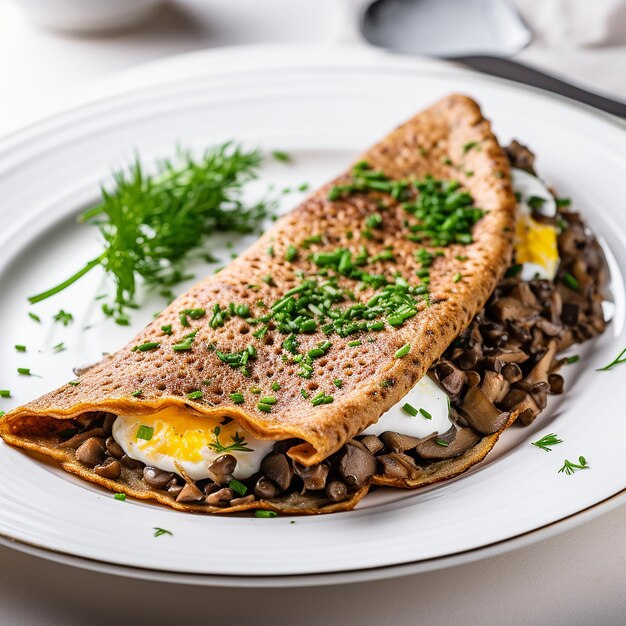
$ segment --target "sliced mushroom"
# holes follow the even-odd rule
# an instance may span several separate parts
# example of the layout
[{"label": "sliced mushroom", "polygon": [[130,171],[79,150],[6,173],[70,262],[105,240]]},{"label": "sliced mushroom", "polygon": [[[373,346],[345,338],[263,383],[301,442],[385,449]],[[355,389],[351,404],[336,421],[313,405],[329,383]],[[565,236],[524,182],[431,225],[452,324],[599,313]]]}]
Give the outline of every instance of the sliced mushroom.
[{"label": "sliced mushroom", "polygon": [[258,480],[254,488],[254,493],[257,498],[262,499],[272,499],[277,495],[278,491],[277,487],[268,479],[264,477],[258,478]]},{"label": "sliced mushroom", "polygon": [[339,462],[339,471],[345,483],[352,487],[359,488],[367,482],[376,472],[377,467],[376,458],[365,448],[358,447],[349,443],[344,447],[345,451]]},{"label": "sliced mushroom", "polygon": [[518,381],[523,378],[523,374],[520,367],[517,363],[507,363],[502,366],[501,373],[509,383],[513,383]]},{"label": "sliced mushroom", "polygon": [[164,471],[156,467],[150,466],[146,466],[143,470],[143,478],[146,483],[152,487],[159,489],[163,489],[173,477],[175,475],[171,472]]},{"label": "sliced mushroom", "polygon": [[332,481],[327,485],[326,490],[326,494],[328,498],[334,502],[337,502],[345,499],[348,495],[348,490],[345,484],[339,481]]},{"label": "sliced mushroom", "polygon": [[402,434],[391,431],[387,431],[381,434],[381,438],[387,447],[389,449],[395,452],[402,452],[414,448],[419,443],[420,438]]},{"label": "sliced mushroom", "polygon": [[183,484],[180,484],[179,480],[176,476],[171,479],[167,485],[167,490],[170,495],[175,498],[179,495],[183,488]]},{"label": "sliced mushroom", "polygon": [[250,494],[245,496],[232,499],[230,502],[230,506],[236,506],[248,503],[253,501],[256,499],[254,494]]},{"label": "sliced mushroom", "polygon": [[232,479],[232,475],[236,468],[237,462],[236,458],[229,454],[225,454],[216,458],[208,467],[208,473],[210,478],[215,482],[221,484],[226,484]]},{"label": "sliced mushroom", "polygon": [[[453,440],[448,442],[440,436],[436,435],[422,441],[416,446],[415,451],[421,458],[429,460],[439,460],[452,458],[460,455],[477,443],[480,439],[480,435],[470,428],[459,428],[456,432]],[[449,444],[447,446],[437,442],[438,440]]]},{"label": "sliced mushroom", "polygon": [[510,385],[504,375],[489,370],[484,373],[482,384],[480,388],[490,402],[496,404],[504,398],[510,389]]},{"label": "sliced mushroom", "polygon": [[102,426],[103,430],[109,435],[111,434],[114,422],[116,421],[117,417],[115,414],[109,413],[105,413],[105,415]]},{"label": "sliced mushroom", "polygon": [[120,458],[120,463],[129,469],[140,469],[144,467],[143,462],[132,458],[125,454]]},{"label": "sliced mushroom", "polygon": [[176,502],[188,502],[199,501],[203,499],[204,495],[197,486],[193,483],[187,482],[178,494],[176,498]]},{"label": "sliced mushroom", "polygon": [[107,436],[105,431],[101,427],[97,427],[84,432],[78,433],[60,444],[59,447],[62,448],[77,449],[86,441],[91,438],[101,438],[103,439]]},{"label": "sliced mushroom", "polygon": [[461,411],[472,428],[480,433],[485,435],[492,434],[500,430],[506,423],[509,418],[509,413],[498,410],[481,389],[477,387],[470,387],[467,392],[461,405]]},{"label": "sliced mushroom", "polygon": [[361,438],[361,442],[372,454],[376,454],[378,452],[382,449],[384,444],[382,442],[376,435],[366,435]]},{"label": "sliced mushroom", "polygon": [[537,312],[535,308],[527,306],[517,299],[512,297],[502,297],[494,301],[491,308],[494,315],[501,321],[525,321],[537,316]]},{"label": "sliced mushroom", "polygon": [[376,458],[381,465],[383,474],[390,477],[401,478],[408,477],[413,479],[417,477],[422,470],[416,464],[414,460],[409,456],[402,453],[394,452],[387,455],[382,455]]},{"label": "sliced mushroom", "polygon": [[103,439],[98,437],[90,437],[77,448],[75,454],[78,461],[87,466],[92,468],[103,462],[105,457],[106,449]]},{"label": "sliced mushroom", "polygon": [[219,507],[224,507],[228,506],[235,496],[234,491],[227,487],[226,488],[222,488],[206,496],[205,501],[207,505]]},{"label": "sliced mushroom", "polygon": [[552,373],[548,377],[548,382],[550,386],[550,392],[555,395],[562,394],[564,389],[564,379],[560,374]]},{"label": "sliced mushroom", "polygon": [[105,442],[106,449],[108,454],[118,459],[120,459],[124,455],[124,451],[121,447],[115,440],[112,436],[109,436]]},{"label": "sliced mushroom", "polygon": [[320,490],[325,488],[327,479],[329,472],[329,467],[326,463],[322,463],[308,467],[307,467],[296,462],[293,462],[293,469],[295,474],[302,478],[304,485],[304,490]]},{"label": "sliced mushroom", "polygon": [[102,477],[113,480],[115,480],[119,478],[121,474],[121,465],[118,460],[108,457],[100,464],[95,466],[94,469],[95,473]]},{"label": "sliced mushroom", "polygon": [[288,459],[284,453],[272,452],[262,459],[260,470],[262,474],[278,486],[281,491],[288,489],[293,476],[293,471]]}]

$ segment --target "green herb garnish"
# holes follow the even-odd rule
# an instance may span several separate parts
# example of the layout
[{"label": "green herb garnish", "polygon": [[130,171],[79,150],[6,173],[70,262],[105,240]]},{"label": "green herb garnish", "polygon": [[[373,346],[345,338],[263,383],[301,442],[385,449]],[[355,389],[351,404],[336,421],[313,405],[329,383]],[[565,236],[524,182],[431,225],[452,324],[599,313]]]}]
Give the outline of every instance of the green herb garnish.
[{"label": "green herb garnish", "polygon": [[545,451],[550,452],[551,450],[551,446],[557,445],[563,442],[563,440],[559,439],[557,435],[553,433],[549,433],[551,434],[546,435],[537,441],[530,444],[533,445]]},{"label": "green herb garnish", "polygon": [[23,353],[27,352],[27,349],[25,345],[17,344],[14,347],[17,352],[21,352]]},{"label": "green herb garnish", "polygon": [[626,363],[626,348],[624,348],[616,358],[611,362],[607,365],[603,367],[596,370],[597,371],[606,371],[610,370],[614,367],[621,364]]},{"label": "green herb garnish", "polygon": [[564,464],[559,471],[559,473],[564,473],[567,475],[571,475],[577,471],[577,470],[588,469],[590,468],[586,460],[583,456],[580,456],[577,463],[572,462],[566,459],[565,458]]},{"label": "green herb garnish", "polygon": [[291,161],[291,156],[287,153],[283,151],[279,150],[273,150],[271,153],[274,158],[275,159],[282,162],[286,162],[287,163]]},{"label": "green herb garnish", "polygon": [[32,312],[28,312],[29,317],[33,320],[38,323],[41,323],[41,318],[36,314]]},{"label": "green herb garnish", "polygon": [[406,403],[402,406],[402,410],[409,415],[413,417],[417,416],[418,415],[418,411],[415,407],[408,403]]},{"label": "green herb garnish", "polygon": [[419,411],[422,416],[426,419],[431,420],[432,418],[432,414],[429,413],[426,409],[422,408],[420,408]]},{"label": "green herb garnish", "polygon": [[334,400],[333,395],[328,395],[323,392],[321,392],[315,396],[311,399],[311,403],[313,406],[317,406],[325,404],[331,404]]},{"label": "green herb garnish", "polygon": [[198,331],[194,331],[184,336],[184,337],[181,341],[177,343],[172,345],[172,349],[175,351],[187,351],[192,349],[192,346]]},{"label": "green herb garnish", "polygon": [[81,215],[80,221],[96,224],[105,242],[105,250],[68,279],[50,289],[29,298],[30,303],[36,303],[63,291],[97,266],[103,266],[116,285],[114,307],[120,312],[134,301],[138,276],[149,285],[161,286],[180,282],[184,275],[182,269],[189,257],[203,242],[205,237],[215,232],[252,232],[271,207],[266,201],[248,207],[242,200],[242,187],[256,177],[262,158],[258,151],[245,151],[238,145],[227,143],[206,151],[198,160],[186,152],[180,152],[176,163],[169,160],[161,162],[156,176],[146,175],[138,159],[127,173],[115,172],[115,190],[102,190],[102,202]]},{"label": "green herb garnish", "polygon": [[0,397],[3,398],[9,398],[11,397],[11,393],[10,390],[4,389],[0,389]]},{"label": "green herb garnish", "polygon": [[204,393],[200,390],[197,390],[190,392],[187,394],[187,398],[193,400],[197,400],[202,398]]},{"label": "green herb garnish", "polygon": [[236,493],[240,496],[245,496],[247,492],[247,488],[244,484],[239,481],[235,479],[231,479],[228,486]]},{"label": "green herb garnish", "polygon": [[32,375],[31,370],[30,368],[19,367],[17,370],[18,374],[26,376],[30,376]]},{"label": "green herb garnish", "polygon": [[278,515],[275,511],[258,509],[256,510],[255,511],[255,517],[260,518],[276,518]]},{"label": "green herb garnish", "polygon": [[397,351],[394,356],[396,358],[401,358],[405,356],[410,352],[411,348],[411,344],[407,343],[398,350]]},{"label": "green herb garnish", "polygon": [[580,360],[580,356],[578,355],[571,355],[573,356],[566,357],[566,361],[568,364],[572,364],[577,362]]},{"label": "green herb garnish", "polygon": [[250,452],[254,449],[248,448],[245,439],[239,436],[238,432],[235,432],[235,435],[230,437],[232,443],[223,445],[219,439],[221,431],[220,427],[218,426],[213,429],[213,441],[207,445],[216,452],[220,454],[232,451]]},{"label": "green herb garnish", "polygon": [[154,428],[143,424],[138,427],[136,434],[136,439],[141,439],[149,442],[152,438],[154,433]]},{"label": "green herb garnish", "polygon": [[54,353],[58,353],[63,351],[66,350],[66,346],[65,346],[64,342],[60,342],[62,343],[57,344],[53,347],[53,351]]},{"label": "green herb garnish", "polygon": [[154,537],[158,537],[164,535],[168,535],[172,536],[174,534],[170,531],[162,528],[156,527],[154,527]]},{"label": "green herb garnish", "polygon": [[138,345],[133,348],[132,349],[133,352],[136,351],[144,352],[153,350],[157,349],[160,345],[160,343],[156,342],[145,342],[144,344]]},{"label": "green herb garnish", "polygon": [[243,404],[245,400],[243,394],[238,392],[235,392],[230,394],[230,398],[233,403],[236,404]]},{"label": "green herb garnish", "polygon": [[134,397],[141,397],[143,394],[143,390],[141,389],[139,389],[135,391],[131,394]]},{"label": "green herb garnish", "polygon": [[61,309],[58,313],[53,316],[54,321],[61,323],[65,326],[68,326],[73,320],[73,316],[72,314]]},{"label": "green herb garnish", "polygon": [[570,273],[566,272],[562,277],[562,281],[566,286],[575,291],[579,291],[580,287],[579,281]]},{"label": "green herb garnish", "polygon": [[126,499],[126,494],[122,493],[115,493],[114,495],[114,499],[118,501],[125,501]]}]

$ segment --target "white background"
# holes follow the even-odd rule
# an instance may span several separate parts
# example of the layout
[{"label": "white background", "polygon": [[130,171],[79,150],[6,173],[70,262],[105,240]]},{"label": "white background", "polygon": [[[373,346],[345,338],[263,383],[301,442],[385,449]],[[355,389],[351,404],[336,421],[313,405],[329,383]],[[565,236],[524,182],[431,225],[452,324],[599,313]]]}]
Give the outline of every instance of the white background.
[{"label": "white background", "polygon": [[[143,582],[71,569],[0,547],[0,624],[155,624],[175,622],[230,624],[444,624],[470,624],[623,624],[626,607],[626,508],[621,508],[581,527],[528,548],[472,564],[421,575],[375,583],[292,590],[237,590],[211,589]],[[166,11],[139,31],[108,38],[76,38],[51,34],[33,28],[13,6],[0,3],[0,134],[9,132],[100,89],[113,72],[175,53],[219,45],[268,42],[332,43],[333,33],[329,26],[337,0],[220,0],[187,0]],[[519,56],[611,94],[626,97],[626,48],[612,48],[556,51],[535,43]]]}]

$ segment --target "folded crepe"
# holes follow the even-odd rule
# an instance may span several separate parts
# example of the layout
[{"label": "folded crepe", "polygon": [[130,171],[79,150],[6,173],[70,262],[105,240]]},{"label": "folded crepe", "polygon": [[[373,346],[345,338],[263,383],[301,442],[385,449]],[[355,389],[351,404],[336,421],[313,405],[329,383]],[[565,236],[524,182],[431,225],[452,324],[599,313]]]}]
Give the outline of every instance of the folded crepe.
[{"label": "folded crepe", "polygon": [[[101,413],[143,417],[173,406],[197,417],[199,429],[206,417],[232,418],[244,432],[260,440],[289,440],[285,453],[301,467],[314,466],[330,457],[402,399],[483,306],[511,261],[515,208],[508,161],[476,103],[463,95],[450,95],[406,122],[363,155],[358,165],[308,197],[226,268],[200,282],[179,298],[125,347],[62,387],[8,413],[0,421],[0,435],[7,443],[54,457],[68,471],[113,490],[141,498],[152,498],[178,509],[217,513],[256,508],[312,513],[352,508],[366,493],[369,484],[360,485],[339,502],[330,501],[323,492],[301,499],[298,494],[261,498],[224,507],[195,502],[179,502],[166,491],[146,484],[137,473],[124,467],[118,479],[106,478],[77,460],[75,450],[61,435],[70,420]],[[443,181],[457,180],[483,214],[473,227],[471,241],[434,246],[414,241],[403,203],[406,183],[432,177]],[[409,299],[409,314],[394,305],[372,319],[330,320],[311,304],[306,312],[297,306],[308,293],[318,296],[329,276],[333,276],[329,290],[334,312],[371,303],[386,287],[375,281],[357,281],[345,272],[320,269],[320,254],[347,251],[347,261],[360,257],[370,276],[386,276],[388,284],[401,284],[399,299]],[[453,476],[484,457],[502,430],[516,418],[512,414],[495,432],[481,438],[459,457],[433,464],[428,473],[413,482],[379,477],[377,483],[409,487]],[[414,254],[420,249],[438,251],[430,268],[428,291],[407,293],[402,285],[421,285],[418,275],[423,266]],[[355,172],[379,172],[380,188],[355,189]]]}]

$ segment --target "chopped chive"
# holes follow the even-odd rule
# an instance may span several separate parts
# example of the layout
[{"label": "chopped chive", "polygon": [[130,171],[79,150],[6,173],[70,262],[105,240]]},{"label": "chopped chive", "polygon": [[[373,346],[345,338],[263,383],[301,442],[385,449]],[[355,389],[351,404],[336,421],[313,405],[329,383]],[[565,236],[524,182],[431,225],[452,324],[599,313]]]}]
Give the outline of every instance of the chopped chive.
[{"label": "chopped chive", "polygon": [[141,389],[135,390],[132,394],[133,397],[139,397],[143,395],[143,390]]},{"label": "chopped chive", "polygon": [[395,354],[395,358],[401,358],[405,356],[410,352],[411,348],[411,344],[407,343],[398,350]]},{"label": "chopped chive", "polygon": [[229,487],[240,496],[245,496],[248,490],[246,486],[238,480],[233,478],[229,483]]},{"label": "chopped chive", "polygon": [[53,316],[54,321],[61,323],[65,326],[68,326],[74,319],[72,314],[61,309],[58,313]]},{"label": "chopped chive", "polygon": [[156,527],[154,527],[154,537],[158,537],[164,535],[168,535],[172,536],[174,534],[170,531],[162,528]]},{"label": "chopped chive", "polygon": [[156,342],[145,342],[144,344],[138,345],[133,348],[132,349],[133,352],[138,351],[143,352],[150,351],[156,349],[160,346],[160,343]]},{"label": "chopped chive", "polygon": [[114,499],[118,501],[125,501],[126,499],[126,494],[122,493],[115,493],[114,495]]},{"label": "chopped chive", "polygon": [[362,341],[360,340],[353,340],[355,341],[351,341],[346,344],[350,347],[357,347],[362,345]]},{"label": "chopped chive", "polygon": [[154,433],[154,428],[146,425],[142,423],[138,428],[135,435],[137,439],[141,439],[146,441],[150,441],[153,437]]},{"label": "chopped chive", "polygon": [[339,379],[335,379],[334,381],[333,379],[333,384],[338,388],[342,388],[343,385],[343,381]]},{"label": "chopped chive", "polygon": [[286,251],[285,255],[285,259],[289,262],[291,262],[295,260],[298,254],[298,252],[296,248],[291,244],[289,244]]},{"label": "chopped chive", "polygon": [[302,389],[301,389],[300,393],[304,399],[308,399],[309,398],[309,394],[306,390]]},{"label": "chopped chive", "polygon": [[277,403],[277,399],[275,396],[271,395],[272,396],[263,396],[259,398],[259,402],[272,405]]},{"label": "chopped chive", "polygon": [[566,207],[571,205],[571,199],[569,198],[563,197],[565,198],[556,198],[556,203],[557,207]]},{"label": "chopped chive", "polygon": [[243,404],[244,402],[244,398],[243,394],[238,392],[235,392],[230,394],[230,398],[233,403],[236,404]]},{"label": "chopped chive", "polygon": [[626,363],[626,348],[624,348],[616,358],[612,362],[605,366],[596,370],[597,371],[608,371],[618,365]]},{"label": "chopped chive", "polygon": [[418,415],[418,411],[415,407],[408,403],[406,403],[402,406],[402,410],[409,415],[413,417],[417,416]]},{"label": "chopped chive", "polygon": [[463,148],[463,152],[464,154],[468,152],[473,148],[474,148],[479,145],[477,141],[471,141],[464,144]]},{"label": "chopped chive", "polygon": [[203,396],[203,392],[200,390],[196,390],[187,394],[187,398],[194,400],[201,399]]},{"label": "chopped chive", "polygon": [[468,257],[465,255],[457,255],[456,254],[455,259],[462,262],[468,260]]},{"label": "chopped chive", "polygon": [[258,402],[256,406],[258,407],[256,408],[263,412],[270,413],[272,409],[272,405],[270,404],[265,403],[261,402]]},{"label": "chopped chive", "polygon": [[271,386],[271,387],[273,391],[277,391],[281,389],[281,387],[279,383],[275,381],[274,381]]},{"label": "chopped chive", "polygon": [[311,399],[311,403],[313,406],[317,406],[325,404],[331,404],[334,400],[333,395],[328,395],[323,392],[321,392],[315,396]]},{"label": "chopped chive", "polygon": [[572,364],[577,362],[580,360],[580,356],[578,355],[573,355],[571,356],[566,358],[566,362],[569,364]]},{"label": "chopped chive", "polygon": [[308,190],[310,186],[308,183],[303,183],[299,185],[297,189],[301,192],[304,192]]},{"label": "chopped chive", "polygon": [[193,332],[185,336],[182,341],[181,341],[171,346],[174,351],[185,351],[192,350],[192,345],[194,341],[198,331],[193,331]]},{"label": "chopped chive", "polygon": [[257,509],[255,512],[255,517],[260,518],[274,518],[278,516],[278,514],[274,511],[269,510]]},{"label": "chopped chive", "polygon": [[579,291],[580,287],[579,281],[570,273],[566,272],[562,277],[562,281],[566,286],[575,291]]},{"label": "chopped chive", "polygon": [[283,151],[279,150],[273,150],[271,153],[274,158],[275,159],[282,162],[286,162],[287,163],[291,161],[291,156],[287,153]]},{"label": "chopped chive", "polygon": [[32,312],[28,312],[29,317],[38,323],[41,323],[41,318],[36,314]]},{"label": "chopped chive", "polygon": [[60,342],[62,343],[57,344],[53,347],[53,351],[54,353],[58,353],[63,351],[66,350],[66,346],[65,346],[64,342]]},{"label": "chopped chive", "polygon": [[15,347],[14,345],[16,351],[21,352],[27,352],[27,349],[25,345],[16,344]]},{"label": "chopped chive", "polygon": [[20,367],[21,368],[17,368],[17,370],[18,374],[27,376],[31,376],[32,375],[31,370],[30,368],[26,368]]},{"label": "chopped chive", "polygon": [[0,417],[2,417],[6,414],[5,411],[0,410]]},{"label": "chopped chive", "polygon": [[10,390],[4,389],[0,389],[0,397],[3,398],[9,398],[11,397],[11,393]]},{"label": "chopped chive", "polygon": [[72,380],[71,382],[70,380],[68,384],[71,386],[77,386],[81,383],[80,382],[79,380]]},{"label": "chopped chive", "polygon": [[449,443],[447,441],[437,438],[435,441],[436,444],[441,446],[444,447],[448,447],[449,445]]},{"label": "chopped chive", "polygon": [[462,274],[460,273],[456,273],[453,277],[453,281],[454,283],[458,283],[462,278]]},{"label": "chopped chive", "polygon": [[422,416],[426,419],[430,420],[432,419],[432,415],[426,410],[424,408],[420,408],[419,411]]},{"label": "chopped chive", "polygon": [[163,325],[165,326],[161,326],[161,329],[164,334],[169,336],[172,335],[172,325]]}]

